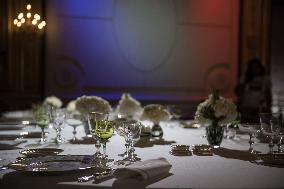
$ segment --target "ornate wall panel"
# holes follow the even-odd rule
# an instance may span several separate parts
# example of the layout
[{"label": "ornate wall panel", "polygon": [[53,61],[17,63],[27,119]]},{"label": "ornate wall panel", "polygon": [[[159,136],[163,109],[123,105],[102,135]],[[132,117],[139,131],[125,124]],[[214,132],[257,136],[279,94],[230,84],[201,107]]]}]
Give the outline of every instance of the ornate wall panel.
[{"label": "ornate wall panel", "polygon": [[[85,94],[94,94],[115,99],[119,98],[122,92],[127,91],[131,92],[140,99],[166,99],[183,100],[206,96],[214,88],[219,88],[226,96],[234,96],[233,90],[237,81],[238,32],[239,0],[135,0],[84,0],[79,3],[75,0],[49,0],[47,4],[47,15],[49,25],[47,35],[47,48],[46,93],[58,95],[65,98],[72,98]],[[73,60],[77,63],[72,69],[68,68],[68,73],[61,77],[56,76],[56,69],[66,68],[66,62],[59,61],[60,56]],[[76,78],[76,85],[64,85],[69,74]]]}]

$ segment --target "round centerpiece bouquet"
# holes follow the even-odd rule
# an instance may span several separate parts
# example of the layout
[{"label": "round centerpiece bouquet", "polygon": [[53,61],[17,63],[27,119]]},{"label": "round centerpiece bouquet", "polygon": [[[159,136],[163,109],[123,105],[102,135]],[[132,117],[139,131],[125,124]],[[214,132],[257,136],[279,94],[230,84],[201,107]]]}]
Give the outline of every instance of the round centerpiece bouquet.
[{"label": "round centerpiece bouquet", "polygon": [[161,121],[167,121],[171,118],[171,114],[168,111],[163,105],[155,104],[149,104],[144,107],[143,112],[141,118],[143,120],[148,120],[152,122],[154,124],[151,130],[151,132],[152,136],[157,137],[164,135],[162,129],[159,124]]},{"label": "round centerpiece bouquet", "polygon": [[116,109],[116,111],[119,119],[120,118],[124,118],[122,117],[133,119],[133,118],[141,113],[142,109],[140,102],[135,99],[128,93],[123,93],[123,94]]},{"label": "round centerpiece bouquet", "polygon": [[59,108],[61,107],[63,103],[62,102],[58,97],[54,96],[50,96],[46,97],[43,103],[45,105],[50,106],[54,108]]},{"label": "round centerpiece bouquet", "polygon": [[219,146],[221,144],[223,136],[224,128],[223,126],[232,122],[237,118],[237,109],[235,104],[230,100],[223,97],[219,95],[218,91],[214,91],[204,102],[200,103],[195,114],[195,120],[201,124],[206,125],[206,133],[207,139],[210,144],[215,146]]},{"label": "round centerpiece bouquet", "polygon": [[100,97],[96,96],[82,96],[78,98],[77,98],[75,103],[75,107],[76,109],[81,115],[84,121],[84,126],[86,134],[90,134],[90,132],[89,127],[87,122],[88,118],[88,114],[91,112],[95,112],[104,114],[108,114],[110,113],[112,109],[110,103],[106,100]]},{"label": "round centerpiece bouquet", "polygon": [[112,110],[112,109],[108,101],[100,97],[96,96],[83,96],[78,98],[77,99],[75,105],[76,108],[82,115],[86,116],[91,112],[108,113]]}]

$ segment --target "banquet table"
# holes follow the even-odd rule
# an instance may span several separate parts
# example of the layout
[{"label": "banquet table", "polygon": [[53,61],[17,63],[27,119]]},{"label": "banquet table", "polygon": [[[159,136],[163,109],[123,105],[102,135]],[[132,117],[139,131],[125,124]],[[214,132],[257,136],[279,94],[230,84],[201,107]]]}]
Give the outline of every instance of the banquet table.
[{"label": "banquet table", "polygon": [[[213,150],[213,156],[202,156],[194,154],[190,156],[174,156],[169,153],[171,144],[182,144],[186,145],[203,144],[207,144],[207,140],[204,136],[206,130],[202,127],[198,128],[185,128],[181,127],[180,122],[175,120],[161,123],[164,133],[163,138],[155,139],[147,137],[142,137],[135,148],[135,153],[143,160],[153,159],[161,157],[165,157],[172,166],[168,175],[162,178],[154,180],[138,181],[134,181],[129,185],[133,188],[145,187],[150,188],[284,188],[284,183],[283,178],[284,172],[284,168],[259,164],[252,161],[251,155],[247,151],[249,147],[247,134],[238,134],[232,138],[224,138],[220,148]],[[0,188],[54,188],[106,188],[123,186],[125,184],[113,178],[107,180],[100,183],[95,183],[92,181],[81,183],[77,182],[77,177],[90,174],[89,172],[80,172],[52,175],[47,175],[29,174],[8,169],[0,171]],[[21,139],[26,141],[12,149],[6,150],[0,150],[0,164],[5,165],[15,160],[20,156],[19,151],[24,149],[37,147],[44,148],[56,147],[65,150],[60,154],[85,155],[92,155],[95,151],[95,145],[81,139],[86,135],[82,126],[77,127],[77,141],[74,143],[68,142],[72,137],[72,127],[66,126],[62,133],[67,142],[57,145],[51,141],[55,136],[55,131],[51,128],[47,130],[49,132],[48,139],[49,140],[46,144],[39,146],[36,145],[39,139]],[[116,161],[122,159],[117,155],[122,153],[125,149],[124,144],[124,139],[116,133],[107,144],[107,155]],[[24,131],[40,131],[40,129],[34,126],[26,126],[21,130],[0,131],[0,134],[17,134]],[[256,142],[254,148],[263,153],[267,152],[268,148],[266,143]]]}]

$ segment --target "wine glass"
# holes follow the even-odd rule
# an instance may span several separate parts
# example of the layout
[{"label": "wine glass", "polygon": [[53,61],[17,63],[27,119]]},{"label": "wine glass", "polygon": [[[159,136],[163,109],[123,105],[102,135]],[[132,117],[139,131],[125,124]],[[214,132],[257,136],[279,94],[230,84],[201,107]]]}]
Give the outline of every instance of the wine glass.
[{"label": "wine glass", "polygon": [[127,123],[126,128],[126,136],[129,141],[130,145],[130,148],[128,153],[128,157],[125,159],[131,162],[135,162],[141,160],[141,159],[137,157],[138,156],[134,154],[135,150],[134,146],[140,139],[141,130],[142,126],[141,122],[140,122],[134,121],[136,122]]},{"label": "wine glass", "polygon": [[256,150],[255,152],[253,148],[254,140],[255,136],[259,133],[261,129],[259,124],[245,123],[241,123],[243,124],[239,124],[238,126],[241,131],[249,134],[249,147],[250,145],[248,152],[251,153],[256,153]]},{"label": "wine glass", "polygon": [[[273,153],[274,141],[279,134],[279,128],[281,128],[281,118],[280,113],[260,113],[259,115],[261,127],[261,132],[262,130],[263,134],[270,137],[269,148],[269,153]],[[280,146],[281,148],[281,143]]]},{"label": "wine glass", "polygon": [[81,115],[79,114],[73,113],[69,113],[67,116],[66,122],[69,126],[73,127],[73,131],[72,132],[73,136],[72,141],[76,141],[77,140],[76,136],[77,132],[76,129],[78,126],[83,124],[82,120],[81,119]]},{"label": "wine glass", "polygon": [[115,122],[114,126],[116,133],[120,136],[124,137],[125,139],[125,147],[126,149],[124,153],[122,154],[117,155],[120,156],[121,156],[125,158],[129,155],[128,154],[130,143],[126,136],[126,125],[128,121],[127,118],[118,118]]},{"label": "wine glass", "polygon": [[[97,139],[96,146],[97,150],[95,154],[96,157],[105,158],[107,157],[106,152],[106,142],[107,142],[109,138],[111,138],[114,131],[113,124],[114,126],[113,122],[109,121],[108,120],[109,115],[108,113],[90,112],[88,115],[88,123],[90,128],[90,132],[94,138],[95,137]],[[103,154],[100,153],[100,146],[101,142],[103,145]]]},{"label": "wine glass", "polygon": [[34,116],[36,123],[36,125],[41,128],[41,136],[40,143],[42,144],[46,142],[46,138],[44,129],[49,125],[50,121],[50,120],[47,110],[43,107],[39,107],[39,109],[38,107],[36,111],[35,109]]},{"label": "wine glass", "polygon": [[63,129],[65,125],[65,123],[66,113],[64,109],[59,109],[53,108],[55,109],[51,109],[50,117],[51,119],[53,130],[54,128],[57,134],[56,141],[56,143],[60,144],[58,143],[63,143],[64,141],[63,137],[61,136],[61,132]]},{"label": "wine glass", "polygon": [[141,132],[142,125],[141,123],[134,120],[120,120],[119,122],[115,124],[115,127],[116,131],[119,135],[124,137],[125,139],[126,152],[119,156],[123,156],[124,158],[123,160],[119,160],[114,164],[121,165],[127,165],[133,162],[135,162],[140,160],[142,159],[138,158],[136,154],[134,154],[135,150],[134,148],[134,144],[138,141],[139,141]]}]

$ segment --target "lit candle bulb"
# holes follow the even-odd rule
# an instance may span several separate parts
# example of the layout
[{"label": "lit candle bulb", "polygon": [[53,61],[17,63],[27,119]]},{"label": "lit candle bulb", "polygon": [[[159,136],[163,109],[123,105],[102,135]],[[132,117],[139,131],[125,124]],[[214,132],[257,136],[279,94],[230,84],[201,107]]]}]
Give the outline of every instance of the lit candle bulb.
[{"label": "lit candle bulb", "polygon": [[19,21],[22,17],[23,19],[23,13],[19,13],[18,17]]},{"label": "lit candle bulb", "polygon": [[31,9],[31,5],[29,4],[26,6],[27,10],[30,10]]},{"label": "lit candle bulb", "polygon": [[21,27],[21,22],[18,22],[17,25],[17,27]]},{"label": "lit candle bulb", "polygon": [[43,27],[42,23],[41,25],[40,23],[38,26],[38,29],[42,29]]},{"label": "lit candle bulb", "polygon": [[21,21],[21,23],[25,23],[25,18],[22,18]]},{"label": "lit candle bulb", "polygon": [[41,22],[42,26],[46,26],[46,22],[44,21]]},{"label": "lit candle bulb", "polygon": [[27,18],[31,18],[31,13],[29,11],[27,14]]},{"label": "lit candle bulb", "polygon": [[33,19],[32,24],[35,25],[37,24],[37,20]]},{"label": "lit candle bulb", "polygon": [[13,23],[15,24],[13,25],[17,25],[18,21],[17,19],[14,19]]},{"label": "lit candle bulb", "polygon": [[34,19],[39,20],[40,20],[40,15],[36,14],[34,15]]}]

